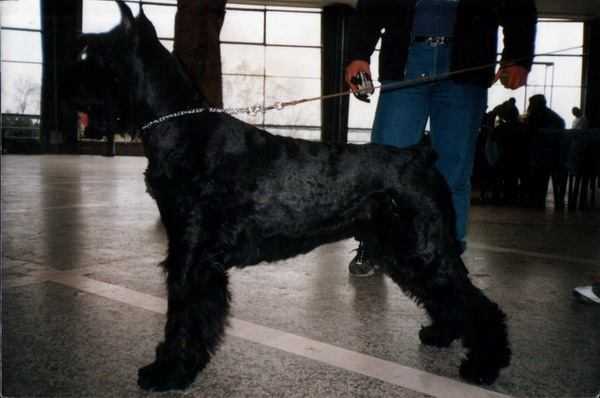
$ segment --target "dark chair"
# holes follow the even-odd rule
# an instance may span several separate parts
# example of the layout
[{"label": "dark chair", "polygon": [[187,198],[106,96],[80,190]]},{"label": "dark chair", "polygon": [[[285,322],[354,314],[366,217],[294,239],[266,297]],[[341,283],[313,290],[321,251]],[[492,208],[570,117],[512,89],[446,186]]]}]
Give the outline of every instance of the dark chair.
[{"label": "dark chair", "polygon": [[596,197],[596,192],[598,189],[598,181],[600,173],[600,129],[590,130],[570,130],[571,142],[568,150],[567,167],[569,176],[568,179],[568,203],[569,210],[573,211],[577,209],[583,210],[595,207]]},{"label": "dark chair", "polygon": [[570,144],[570,137],[565,129],[541,129],[537,132],[532,134],[530,148],[530,162],[529,195],[529,204],[535,207],[544,209],[550,180],[552,180],[555,207],[558,209],[563,209],[565,205],[565,195],[567,183],[568,172],[566,164],[566,159],[569,151],[564,148],[569,148]]}]

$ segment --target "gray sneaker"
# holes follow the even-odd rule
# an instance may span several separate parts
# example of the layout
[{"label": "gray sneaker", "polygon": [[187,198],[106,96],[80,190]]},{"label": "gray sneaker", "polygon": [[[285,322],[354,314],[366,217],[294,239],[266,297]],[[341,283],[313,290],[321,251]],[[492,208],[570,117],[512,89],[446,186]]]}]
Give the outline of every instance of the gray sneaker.
[{"label": "gray sneaker", "polygon": [[376,266],[369,261],[365,254],[364,245],[361,243],[358,248],[356,256],[352,259],[349,265],[349,272],[352,276],[359,277],[369,277],[375,274],[376,270]]}]

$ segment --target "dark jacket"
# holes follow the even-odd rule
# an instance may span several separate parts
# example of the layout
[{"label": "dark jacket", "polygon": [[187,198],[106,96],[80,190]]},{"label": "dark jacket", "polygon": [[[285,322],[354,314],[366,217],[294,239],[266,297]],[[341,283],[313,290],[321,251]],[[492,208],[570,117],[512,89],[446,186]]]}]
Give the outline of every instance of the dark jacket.
[{"label": "dark jacket", "polygon": [[[530,70],[533,58],[537,16],[534,0],[460,0],[457,10],[457,17],[455,26],[451,64],[451,71],[491,64],[496,61],[498,27],[503,26],[505,48],[502,55],[502,62],[514,62]],[[382,38],[381,50],[379,62],[379,80],[403,80],[408,49],[410,43],[416,0],[359,0],[350,25],[350,44],[348,62],[359,59],[368,62],[378,40]],[[456,76],[455,80],[489,86],[493,81],[495,67],[491,66],[482,70]]]}]

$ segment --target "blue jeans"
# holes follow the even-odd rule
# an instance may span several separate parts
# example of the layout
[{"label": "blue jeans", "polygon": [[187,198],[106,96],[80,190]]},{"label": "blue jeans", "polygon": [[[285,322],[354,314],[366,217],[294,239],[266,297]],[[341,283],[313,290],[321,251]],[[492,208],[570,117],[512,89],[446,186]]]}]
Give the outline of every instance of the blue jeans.
[{"label": "blue jeans", "polygon": [[[464,243],[466,239],[469,213],[471,188],[471,179],[477,135],[487,102],[487,88],[475,85],[458,83],[451,80],[444,80],[439,82],[400,89],[383,90],[379,98],[372,133],[372,142],[400,147],[410,146],[417,143],[421,140],[428,118],[430,118],[431,139],[434,148],[439,156],[436,166],[446,179],[450,187],[456,216],[456,226],[457,238]],[[423,76],[434,76],[448,72],[450,63],[450,48],[447,44],[434,47],[426,43],[413,43],[409,50],[406,73],[406,81]]]}]

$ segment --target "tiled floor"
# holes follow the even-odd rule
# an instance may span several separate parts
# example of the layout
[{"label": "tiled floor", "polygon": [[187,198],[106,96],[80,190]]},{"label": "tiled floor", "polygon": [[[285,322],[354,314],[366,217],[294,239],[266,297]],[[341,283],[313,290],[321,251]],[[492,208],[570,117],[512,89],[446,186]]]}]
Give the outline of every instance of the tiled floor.
[{"label": "tiled floor", "polygon": [[[470,243],[465,259],[475,283],[503,307],[508,317],[514,359],[495,384],[485,389],[463,383],[456,373],[463,349],[457,342],[447,350],[420,346],[416,333],[427,318],[390,280],[381,276],[356,280],[348,276],[346,267],[356,243],[347,241],[325,246],[308,254],[284,262],[231,271],[231,290],[234,296],[233,317],[226,340],[206,370],[183,396],[206,397],[329,397],[333,396],[392,397],[454,396],[591,397],[600,392],[600,306],[582,304],[571,298],[571,289],[600,272],[600,210],[576,213],[475,206],[472,213]],[[108,158],[87,156],[2,156],[2,392],[5,396],[32,397],[123,397],[151,395],[136,388],[137,368],[151,361],[163,329],[165,303],[162,271],[156,266],[165,252],[165,238],[155,205],[146,193],[142,173],[147,160],[133,157]],[[160,396],[179,396],[183,393],[167,393]]]}]

